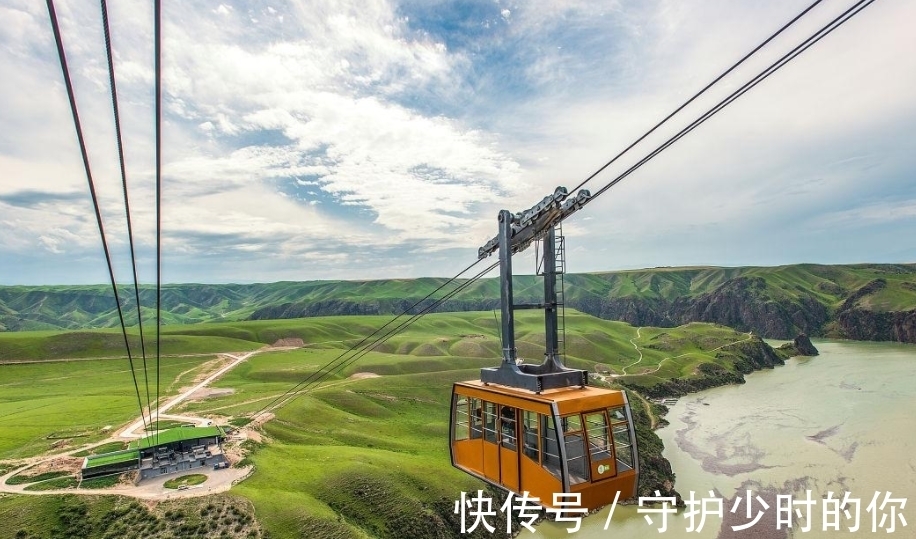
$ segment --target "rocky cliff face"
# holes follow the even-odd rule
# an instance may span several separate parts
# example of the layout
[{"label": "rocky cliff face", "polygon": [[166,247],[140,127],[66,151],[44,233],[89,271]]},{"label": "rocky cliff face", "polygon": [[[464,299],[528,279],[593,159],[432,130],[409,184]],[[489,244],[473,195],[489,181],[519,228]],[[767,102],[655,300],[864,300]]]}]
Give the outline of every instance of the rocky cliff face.
[{"label": "rocky cliff face", "polygon": [[742,331],[754,331],[767,337],[785,339],[802,332],[817,330],[830,318],[826,307],[808,294],[794,300],[776,293],[770,289],[762,278],[740,277],[729,281],[714,291],[700,296],[695,300],[685,299],[678,301],[680,323],[691,321],[713,322],[733,327]]},{"label": "rocky cliff face", "polygon": [[[835,317],[834,331],[840,336],[857,340],[894,341],[916,343],[916,310],[912,310],[877,312],[863,306],[863,301],[871,296],[884,290],[888,287],[887,279],[879,278],[871,281],[850,294],[839,308]],[[907,282],[902,284],[904,289],[913,290],[912,284]]]},{"label": "rocky cliff face", "polygon": [[895,341],[909,343],[916,343],[916,310],[892,312],[873,312],[857,308],[840,312],[837,316],[837,326],[843,337],[858,340]]},{"label": "rocky cliff face", "polygon": [[[683,295],[671,300],[633,296],[623,297],[578,297],[568,303],[572,307],[601,318],[625,321],[636,326],[670,327],[696,321],[722,324],[743,331],[752,331],[767,338],[790,339],[797,335],[831,336],[859,340],[892,341],[916,343],[916,310],[882,311],[873,309],[869,302],[879,294],[888,294],[889,282],[884,278],[876,278],[857,288],[847,289],[831,281],[822,281],[808,289],[797,285],[789,292],[775,287],[760,277],[740,276],[727,280],[713,290],[695,296]],[[916,283],[902,282],[897,290],[903,293],[916,292]],[[822,299],[826,293],[843,301],[833,308]],[[804,355],[814,351],[812,346]]]},{"label": "rocky cliff face", "polygon": [[810,340],[806,334],[799,334],[792,342],[786,343],[775,349],[780,356],[786,359],[799,356],[816,356],[820,353]]},{"label": "rocky cliff face", "polygon": [[813,344],[808,336],[804,334],[800,334],[794,339],[793,344],[799,355],[806,356],[815,356],[819,355],[819,352]]},{"label": "rocky cliff face", "polygon": [[818,334],[823,326],[831,318],[828,309],[813,296],[802,294],[797,299],[775,293],[761,277],[739,277],[727,281],[715,290],[695,297],[680,297],[672,301],[633,297],[602,300],[598,298],[578,299],[568,302],[571,307],[604,319],[622,320],[635,326],[669,327],[696,321],[722,324],[743,331],[753,331],[768,338],[789,339],[800,333]]}]

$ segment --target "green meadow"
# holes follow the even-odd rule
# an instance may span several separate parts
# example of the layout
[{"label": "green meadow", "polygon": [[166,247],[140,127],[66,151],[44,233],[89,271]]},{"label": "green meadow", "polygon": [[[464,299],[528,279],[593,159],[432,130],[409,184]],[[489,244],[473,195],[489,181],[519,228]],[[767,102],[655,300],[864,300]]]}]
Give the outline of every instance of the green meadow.
[{"label": "green meadow", "polygon": [[[103,329],[90,331],[68,332],[64,331],[0,332],[0,364],[63,359],[128,358],[121,330]],[[253,339],[237,338],[230,333],[201,335],[192,332],[185,335],[180,327],[165,327],[160,342],[162,355],[214,354],[218,352],[247,351],[261,346]],[[139,360],[142,356],[139,335],[136,329],[128,329],[128,338],[131,348],[131,355]],[[155,338],[147,333],[144,337],[147,358],[156,356]]]},{"label": "green meadow", "polygon": [[[96,360],[92,361],[61,361],[0,365],[0,459],[22,458],[51,451],[56,452],[104,439],[116,429],[139,417],[139,408],[130,370],[127,360]],[[187,357],[183,358],[168,358],[162,361],[160,375],[163,383],[170,382],[186,371],[198,369],[209,357]],[[155,399],[155,371],[151,368],[149,374],[152,398]],[[138,374],[144,405],[146,396],[143,373],[141,368]]]},{"label": "green meadow", "polygon": [[[292,351],[266,351],[251,357],[210,386],[225,390],[205,399],[186,402],[170,412],[206,414],[226,422],[243,420],[312,374],[330,372],[319,385],[304,385],[302,394],[275,412],[277,416],[263,426],[265,444],[248,443],[256,472],[230,492],[251,501],[255,516],[272,537],[456,537],[459,529],[448,516],[461,491],[476,491],[485,485],[451,467],[448,452],[448,418],[451,383],[476,378],[481,367],[497,365],[500,346],[493,312],[431,314],[338,372],[326,367],[329,362],[354,358],[345,351],[391,319],[387,316],[331,317],[276,321],[257,321],[166,327],[165,333],[195,352],[229,342],[228,351],[253,350],[283,338],[301,338],[306,346]],[[139,415],[126,358],[0,365],[0,460],[30,456],[103,439],[108,425],[116,429]],[[725,327],[703,324],[661,329],[634,327],[567,310],[567,364],[603,374],[630,374],[644,386],[673,377],[692,377],[701,363],[716,363],[732,371],[735,367],[715,349],[749,337]],[[173,395],[196,376],[210,356],[164,358],[161,370],[163,395]],[[532,311],[517,317],[519,355],[532,362],[543,359],[542,317]],[[0,531],[0,538],[11,537],[19,529],[45,537],[50,530],[21,515],[22,497],[0,497],[0,517],[16,524]],[[58,332],[17,333],[22,350],[47,350],[47,340],[62,338]],[[87,357],[107,355],[105,346],[84,351]],[[89,513],[95,514],[94,505],[111,501],[87,501]],[[42,499],[36,507],[51,503]]]}]

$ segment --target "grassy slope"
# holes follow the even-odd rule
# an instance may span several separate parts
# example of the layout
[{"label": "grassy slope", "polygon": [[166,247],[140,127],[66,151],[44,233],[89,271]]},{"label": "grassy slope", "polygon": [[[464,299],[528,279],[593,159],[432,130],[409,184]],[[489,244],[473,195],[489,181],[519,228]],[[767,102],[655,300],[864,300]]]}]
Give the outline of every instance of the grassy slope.
[{"label": "grassy slope", "polygon": [[[124,339],[120,330],[107,330],[68,332],[58,330],[29,332],[0,332],[0,362],[28,361],[58,359],[100,358],[104,357],[119,358],[126,358]],[[182,334],[182,329],[166,328],[161,339],[162,351],[163,355],[188,354],[208,354],[227,351],[244,351],[256,348],[259,344],[229,335],[195,335],[194,333]],[[142,358],[139,338],[136,331],[129,331],[129,340],[133,354]],[[145,335],[147,356],[155,356],[155,340],[153,336]]]},{"label": "grassy slope", "polygon": [[[448,403],[451,382],[476,378],[479,367],[493,364],[499,350],[494,317],[488,313],[433,314],[332,378],[321,387],[287,405],[265,427],[271,442],[250,457],[258,468],[254,475],[232,491],[253,501],[258,518],[274,537],[428,537],[432,528],[450,536],[458,527],[442,520],[461,490],[474,491],[483,485],[449,466],[447,439]],[[48,430],[96,431],[101,425],[125,423],[137,410],[123,361],[78,361],[41,364],[0,366],[1,380],[17,379],[2,394],[11,398],[0,405],[0,456],[26,455],[47,449],[49,442],[43,438]],[[389,317],[336,317],[299,320],[212,324],[169,329],[169,333],[202,339],[229,338],[255,345],[288,336],[300,336],[308,347],[290,352],[273,352],[253,356],[214,385],[234,389],[233,393],[186,404],[175,411],[239,415],[254,412],[266,402],[343,352],[350,343],[388,321]],[[644,349],[644,360],[633,367],[638,355],[629,340],[637,337],[637,328],[569,311],[567,319],[570,365],[592,369],[598,361],[609,371],[642,372],[661,366],[657,373],[633,377],[647,385],[663,376],[690,376],[701,362],[720,362],[710,349],[746,337],[727,328],[701,324],[665,330],[643,328],[637,343]],[[519,347],[522,357],[538,359],[542,354],[541,319],[531,311],[518,317]],[[165,377],[169,380],[206,358],[175,358]],[[1,499],[0,514],[8,514],[22,502]],[[349,379],[356,372],[376,372],[377,378]],[[20,337],[39,342],[54,335],[39,333]],[[34,521],[21,515],[12,521],[18,526]],[[42,499],[35,511],[53,502]]]},{"label": "grassy slope", "polygon": [[812,264],[798,264],[778,267],[702,268],[658,268],[567,276],[568,295],[594,293],[600,296],[653,298],[671,300],[680,297],[689,297],[711,292],[729,280],[739,277],[760,277],[767,283],[768,288],[796,300],[803,295],[811,295],[829,307],[839,307],[845,296],[875,279],[887,279],[888,287],[861,302],[860,306],[879,311],[916,309],[916,285],[916,264],[885,265],[877,264],[843,265],[832,266]]},{"label": "grassy slope", "polygon": [[116,539],[139,537],[146,539],[167,539],[177,537],[211,538],[246,537],[254,539],[265,537],[253,516],[253,509],[246,499],[224,494],[206,497],[162,502],[151,510],[139,502],[120,497],[108,496],[11,496],[0,498],[0,539],[32,539],[52,537],[56,538],[79,539],[97,538]]},{"label": "grassy slope", "polygon": [[[25,457],[53,449],[58,450],[102,439],[108,435],[103,427],[124,424],[138,415],[138,404],[129,367],[126,360],[51,362],[9,365],[0,365],[0,459]],[[162,380],[173,380],[182,372],[195,368],[208,359],[204,357],[166,358],[161,365]],[[140,381],[141,392],[145,403],[145,386],[141,374]],[[162,386],[162,394],[166,395],[167,386]],[[154,383],[151,390],[154,397],[155,389]],[[150,377],[154,381],[154,374],[151,370]]]}]

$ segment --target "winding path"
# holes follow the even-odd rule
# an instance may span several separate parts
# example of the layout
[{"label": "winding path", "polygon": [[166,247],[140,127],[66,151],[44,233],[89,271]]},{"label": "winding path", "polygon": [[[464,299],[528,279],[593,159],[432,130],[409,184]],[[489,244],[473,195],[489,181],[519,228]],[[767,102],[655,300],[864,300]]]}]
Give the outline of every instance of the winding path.
[{"label": "winding path", "polygon": [[[195,392],[205,387],[242,362],[263,350],[256,350],[236,356],[229,353],[219,354],[234,359],[231,363],[223,367],[198,384],[185,391],[160,407],[155,413],[151,413],[149,417],[150,423],[163,419],[171,419],[204,425],[208,423],[206,419],[187,416],[166,415],[165,412],[186,400]],[[147,435],[144,429],[144,418],[140,418],[117,434],[119,438],[134,439],[141,438]]]},{"label": "winding path", "polygon": [[[655,430],[658,423],[658,419],[652,411],[651,403],[637,391],[633,392],[641,402],[650,420],[650,429]],[[623,368],[623,374],[615,377],[628,376],[627,369],[641,362],[643,358],[642,352],[634,341],[640,338],[640,331],[643,327],[637,328],[637,336],[629,341],[639,353],[639,359]],[[710,350],[711,353],[726,347],[753,339],[753,331],[747,333],[747,337],[730,343],[725,344]],[[693,352],[689,352],[680,355],[667,357],[661,360],[654,370],[641,373],[642,375],[653,374],[659,371],[664,361],[688,355]]]},{"label": "winding path", "polygon": [[[691,354],[695,352],[686,352],[686,353],[675,356],[666,357],[660,361],[655,369],[641,374],[642,375],[647,375],[657,373],[660,369],[665,360],[674,359],[681,357]],[[753,332],[748,332],[746,338],[742,339],[719,346],[708,351],[709,352],[714,352],[723,348],[753,339]]]},{"label": "winding path", "polygon": [[642,327],[638,327],[636,337],[628,340],[635,348],[639,355],[638,359],[634,362],[626,366],[622,369],[623,375],[627,375],[627,369],[641,362],[643,358],[643,354],[638,346],[635,341],[641,338],[641,334],[640,334]]},{"label": "winding path", "polygon": [[[635,341],[641,338],[640,331],[643,327],[637,328],[637,336],[629,340],[639,354],[638,359],[632,363],[622,368],[623,374],[619,375],[611,375],[612,378],[627,376],[633,376],[637,375],[626,372],[632,367],[640,363],[644,357],[642,352]],[[682,357],[695,352],[688,352],[681,354],[661,359],[655,369],[637,374],[640,375],[647,375],[657,373],[665,361]],[[708,351],[709,352],[714,352],[723,348],[753,339],[753,331],[747,332],[747,337],[739,340],[721,345]]]}]

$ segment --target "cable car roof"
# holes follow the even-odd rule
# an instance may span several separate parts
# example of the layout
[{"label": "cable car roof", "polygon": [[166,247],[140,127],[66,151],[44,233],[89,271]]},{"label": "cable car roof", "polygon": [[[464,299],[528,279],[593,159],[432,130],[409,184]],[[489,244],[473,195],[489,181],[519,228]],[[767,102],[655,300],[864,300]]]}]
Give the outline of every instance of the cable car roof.
[{"label": "cable car roof", "polygon": [[459,392],[487,400],[497,400],[501,403],[515,406],[521,408],[539,408],[537,404],[549,406],[556,403],[561,414],[575,413],[616,406],[623,406],[628,402],[624,391],[589,386],[581,387],[571,387],[545,390],[538,394],[530,391],[494,384],[485,384],[478,380],[467,381],[455,383],[455,390],[460,386],[468,390]]}]

